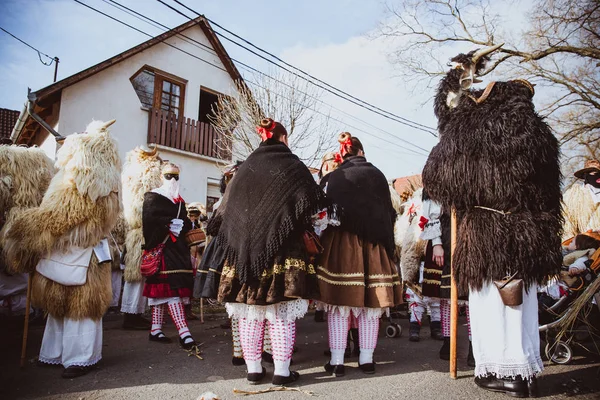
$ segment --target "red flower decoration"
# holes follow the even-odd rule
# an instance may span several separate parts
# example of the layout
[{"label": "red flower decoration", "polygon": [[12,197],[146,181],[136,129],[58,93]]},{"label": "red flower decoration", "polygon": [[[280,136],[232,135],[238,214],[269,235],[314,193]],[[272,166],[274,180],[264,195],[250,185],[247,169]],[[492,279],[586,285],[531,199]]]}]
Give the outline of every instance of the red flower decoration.
[{"label": "red flower decoration", "polygon": [[424,230],[425,225],[426,225],[429,220],[423,216],[421,216],[420,219],[419,226],[421,230]]}]

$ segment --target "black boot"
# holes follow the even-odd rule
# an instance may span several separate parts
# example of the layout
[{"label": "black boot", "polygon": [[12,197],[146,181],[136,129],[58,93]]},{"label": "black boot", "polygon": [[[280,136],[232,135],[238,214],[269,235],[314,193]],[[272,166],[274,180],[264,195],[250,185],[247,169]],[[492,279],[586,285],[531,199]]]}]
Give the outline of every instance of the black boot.
[{"label": "black boot", "polygon": [[324,310],[316,310],[314,316],[314,318],[315,322],[325,322],[324,315]]},{"label": "black boot", "polygon": [[430,323],[431,337],[432,339],[439,340],[444,340],[444,336],[442,335],[441,326],[441,322],[439,321],[431,321]]},{"label": "black boot", "polygon": [[420,335],[419,337],[420,331],[420,324],[417,322],[410,322],[409,329],[409,341],[414,342],[418,342],[420,339]]},{"label": "black boot", "polygon": [[525,381],[518,375],[515,379],[505,378],[500,379],[490,375],[486,377],[475,377],[475,383],[482,388],[491,391],[504,393],[514,397],[523,398],[529,396],[529,390],[527,382]]},{"label": "black boot", "polygon": [[474,368],[476,366],[473,353],[472,343],[473,342],[469,341],[469,347],[467,359],[467,365]]},{"label": "black boot", "polygon": [[535,398],[539,397],[539,394],[537,382],[537,378],[534,376],[527,382],[528,386],[528,394],[530,398]]},{"label": "black boot", "polygon": [[151,322],[143,317],[142,314],[132,314],[124,313],[123,329],[128,330],[151,330]]},{"label": "black boot", "polygon": [[439,352],[439,355],[440,359],[445,360],[449,360],[450,358],[450,337],[444,337],[444,341],[442,346]]},{"label": "black boot", "polygon": [[358,328],[351,328],[350,331],[351,336],[352,340],[352,351],[351,355],[354,356],[358,357],[360,353],[359,342],[359,337]]}]

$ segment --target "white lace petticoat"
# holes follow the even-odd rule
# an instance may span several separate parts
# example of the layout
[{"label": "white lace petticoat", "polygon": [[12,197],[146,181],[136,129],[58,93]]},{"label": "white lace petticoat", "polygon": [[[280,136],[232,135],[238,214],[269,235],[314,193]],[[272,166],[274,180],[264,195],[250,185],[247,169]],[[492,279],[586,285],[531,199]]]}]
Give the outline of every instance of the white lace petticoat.
[{"label": "white lace petticoat", "polygon": [[295,299],[297,300],[286,301],[265,306],[253,305],[249,305],[242,303],[226,303],[225,306],[230,318],[244,318],[248,320],[267,320],[274,323],[276,319],[283,320],[287,322],[292,322],[304,316],[308,310],[309,301],[304,299]]},{"label": "white lace petticoat", "polygon": [[538,327],[538,304],[536,287],[530,287],[527,293],[523,290],[523,303],[519,306],[504,306],[496,287],[490,282],[483,287],[481,291],[470,290],[469,297],[469,308],[471,327],[473,352],[476,363],[475,376],[481,377],[491,373],[499,378],[513,378],[520,375],[523,379],[530,379],[543,371],[543,363],[540,356],[540,343]]},{"label": "white lace petticoat", "polygon": [[342,317],[347,317],[350,315],[350,311],[356,317],[366,312],[369,319],[380,318],[384,313],[389,316],[389,308],[378,308],[356,307],[332,305],[325,303],[320,302],[316,302],[316,308],[319,310],[323,310],[329,313],[332,312],[338,311]]}]

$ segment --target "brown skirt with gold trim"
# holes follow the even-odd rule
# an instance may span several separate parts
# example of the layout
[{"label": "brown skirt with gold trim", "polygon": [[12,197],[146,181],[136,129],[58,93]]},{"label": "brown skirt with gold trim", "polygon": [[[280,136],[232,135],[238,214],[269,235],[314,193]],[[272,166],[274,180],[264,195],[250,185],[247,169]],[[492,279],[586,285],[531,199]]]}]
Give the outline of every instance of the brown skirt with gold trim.
[{"label": "brown skirt with gold trim", "polygon": [[377,245],[363,241],[354,234],[339,229],[330,227],[324,233],[322,240],[324,251],[320,258],[317,274],[321,296],[320,301],[327,304],[332,305],[355,307],[380,308],[392,307],[403,302],[402,284],[396,266],[383,246]]},{"label": "brown skirt with gold trim", "polygon": [[292,247],[276,258],[273,267],[264,271],[259,281],[241,283],[238,278],[234,267],[230,265],[225,260],[220,280],[217,299],[221,302],[229,302],[244,303],[250,305],[268,305],[298,299],[319,299],[319,290],[315,267],[310,261],[305,252],[303,243],[293,243]]}]

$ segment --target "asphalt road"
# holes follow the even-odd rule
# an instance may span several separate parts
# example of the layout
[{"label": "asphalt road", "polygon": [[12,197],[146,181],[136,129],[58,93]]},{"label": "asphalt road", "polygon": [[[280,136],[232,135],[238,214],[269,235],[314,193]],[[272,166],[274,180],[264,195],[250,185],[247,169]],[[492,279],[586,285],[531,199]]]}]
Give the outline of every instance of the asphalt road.
[{"label": "asphalt road", "polygon": [[[226,320],[224,314],[208,315],[204,324],[193,320],[190,325],[191,331],[202,346],[202,360],[190,356],[175,343],[167,345],[149,342],[145,331],[125,331],[120,328],[121,316],[110,316],[105,319],[103,359],[99,368],[85,376],[71,380],[61,379],[61,368],[40,368],[35,365],[35,358],[40,346],[43,329],[41,325],[31,327],[29,338],[28,365],[22,370],[18,368],[21,339],[21,329],[19,321],[0,321],[0,399],[104,399],[111,400],[134,399],[197,399],[203,392],[212,391],[222,399],[240,398],[232,389],[260,390],[269,388],[273,369],[267,363],[267,378],[264,385],[250,386],[245,381],[245,367],[236,367],[231,364],[231,333],[218,327]],[[293,368],[301,373],[300,380],[293,386],[307,392],[280,392],[252,395],[249,399],[307,399],[314,397],[335,399],[508,399],[506,395],[487,392],[475,387],[472,370],[466,365],[467,341],[465,326],[461,326],[459,334],[459,378],[453,381],[448,374],[448,363],[437,358],[441,342],[430,339],[428,327],[423,326],[421,343],[410,343],[407,338],[408,320],[400,321],[405,333],[399,338],[386,338],[384,332],[386,324],[382,323],[379,345],[375,353],[377,371],[375,375],[365,375],[358,369],[356,357],[346,361],[346,377],[334,378],[326,375],[322,366],[328,360],[322,353],[327,347],[327,323],[315,323],[311,314],[298,323],[297,343],[299,350],[294,356]],[[563,366],[546,364],[547,368],[539,380],[542,397],[550,398],[600,399],[600,360],[578,356],[571,365]],[[164,331],[175,340],[177,336],[175,328],[170,323]]]}]

